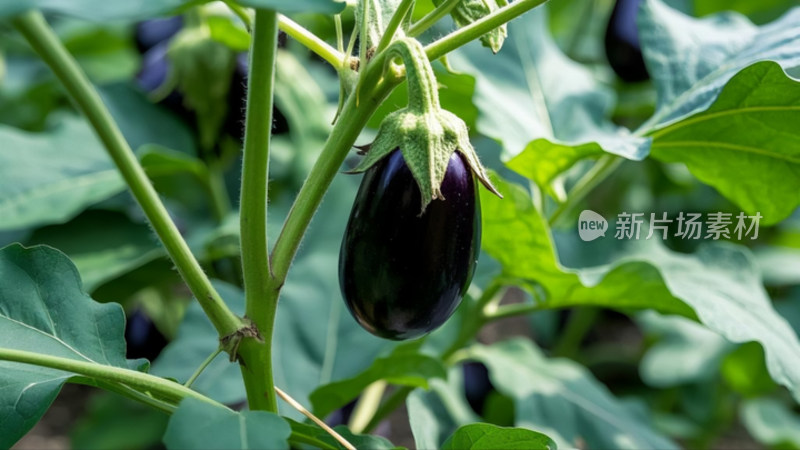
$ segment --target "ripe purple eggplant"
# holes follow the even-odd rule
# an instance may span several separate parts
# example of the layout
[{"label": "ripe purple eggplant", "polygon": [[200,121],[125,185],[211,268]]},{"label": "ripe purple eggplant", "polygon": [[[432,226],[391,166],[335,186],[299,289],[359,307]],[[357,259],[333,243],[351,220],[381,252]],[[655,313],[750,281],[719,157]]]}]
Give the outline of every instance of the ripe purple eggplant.
[{"label": "ripe purple eggplant", "polygon": [[605,36],[605,48],[608,61],[615,73],[623,80],[627,82],[641,82],[650,78],[643,60],[636,21],[637,12],[641,0],[617,0],[608,23]]},{"label": "ripe purple eggplant", "polygon": [[441,188],[444,199],[433,200],[421,214],[421,195],[419,187],[399,150],[395,150],[367,170],[359,188],[341,246],[339,265],[340,286],[347,306],[360,325],[373,334],[385,338],[398,340],[416,338],[439,327],[452,315],[467,290],[473,274],[480,246],[480,206],[477,188],[472,171],[457,151],[451,156]]}]

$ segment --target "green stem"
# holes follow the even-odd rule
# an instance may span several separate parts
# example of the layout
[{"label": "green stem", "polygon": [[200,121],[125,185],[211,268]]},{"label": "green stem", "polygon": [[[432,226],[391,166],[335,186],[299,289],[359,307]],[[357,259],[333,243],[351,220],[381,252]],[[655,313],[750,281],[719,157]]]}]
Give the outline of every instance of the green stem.
[{"label": "green stem", "polygon": [[0,360],[29,364],[61,370],[74,373],[105,382],[122,384],[143,393],[150,393],[158,397],[177,404],[184,398],[194,398],[224,408],[225,406],[178,383],[145,373],[118,367],[42,354],[4,348],[0,348]]},{"label": "green stem", "polygon": [[492,312],[487,313],[485,317],[487,321],[493,321],[505,318],[528,314],[533,312],[540,311],[544,308],[537,304],[523,303],[517,303],[513,304],[500,306]]},{"label": "green stem", "polygon": [[383,33],[376,49],[375,54],[379,53],[389,46],[402,22],[406,17],[414,4],[414,0],[402,0],[402,1],[395,12],[392,16],[389,23]]},{"label": "green stem", "polygon": [[355,433],[362,433],[378,409],[387,386],[386,380],[378,380],[369,385],[362,393],[348,422],[348,428]]},{"label": "green stem", "polygon": [[407,386],[403,386],[397,388],[380,406],[370,421],[364,428],[363,433],[369,433],[373,430],[388,416],[404,402],[406,398],[415,388]]},{"label": "green stem", "polygon": [[177,405],[161,400],[157,399],[147,394],[138,391],[122,384],[106,382],[100,380],[82,377],[71,379],[72,383],[85,385],[103,389],[107,391],[112,392],[151,407],[167,414],[172,414],[177,409]]},{"label": "green stem", "polygon": [[518,0],[503,7],[496,10],[484,17],[466,26],[461,28],[430,44],[425,47],[428,58],[432,61],[439,58],[496,28],[508,22],[531,9],[544,3],[547,0]]},{"label": "green stem", "polygon": [[241,248],[246,307],[246,315],[257,327],[263,341],[255,339],[244,339],[239,349],[242,360],[242,368],[250,409],[278,412],[272,377],[271,344],[277,298],[270,295],[269,279],[270,275],[267,240],[267,206],[269,149],[272,124],[273,94],[277,48],[278,26],[277,12],[268,10],[256,10],[249,67],[242,182],[240,206]]},{"label": "green stem", "polygon": [[279,20],[278,25],[281,31],[285,32],[289,36],[298,41],[337,69],[341,66],[344,58],[343,54],[328,44],[313,33],[285,16],[279,14]]},{"label": "green stem", "polygon": [[569,212],[590,192],[601,182],[607,178],[612,173],[624,162],[624,159],[618,156],[607,154],[600,158],[590,170],[580,178],[568,195],[567,201],[561,204],[554,212],[548,221],[551,226],[557,224],[564,214]]},{"label": "green stem", "polygon": [[421,19],[413,24],[408,30],[407,35],[411,37],[417,37],[431,27],[439,20],[450,12],[461,0],[446,0]]},{"label": "green stem", "polygon": [[[387,76],[371,85],[364,83],[372,88],[366,97],[368,101],[362,101],[357,105],[355,95],[351,95],[346,101],[339,119],[333,128],[319,156],[299,192],[273,248],[271,258],[273,278],[273,290],[272,294],[276,296],[286,277],[288,269],[309,224],[325,193],[362,129],[393,86],[400,81]],[[376,61],[361,75],[371,79],[378,79],[383,66],[377,55]]]},{"label": "green stem", "polygon": [[127,142],[94,88],[85,74],[49,26],[39,11],[29,11],[15,18],[12,22],[62,83],[73,100],[92,126],[125,180],[134,197],[138,202],[179,272],[221,336],[232,334],[242,325],[242,321],[231,312],[213,287],[178,230]]},{"label": "green stem", "polygon": [[220,167],[220,164],[217,160],[209,163],[207,178],[206,182],[209,193],[213,212],[218,221],[222,222],[231,210],[231,204],[229,199],[227,187],[225,185],[224,174]]},{"label": "green stem", "polygon": [[191,387],[199,376],[218,355],[223,351],[220,347],[205,359],[192,375],[184,384],[187,388],[191,388]]},{"label": "green stem", "polygon": [[586,307],[579,307],[574,309],[564,330],[561,334],[560,339],[553,349],[553,354],[556,356],[572,358],[578,353],[581,344],[586,335],[591,329],[599,315],[600,310],[598,308]]}]

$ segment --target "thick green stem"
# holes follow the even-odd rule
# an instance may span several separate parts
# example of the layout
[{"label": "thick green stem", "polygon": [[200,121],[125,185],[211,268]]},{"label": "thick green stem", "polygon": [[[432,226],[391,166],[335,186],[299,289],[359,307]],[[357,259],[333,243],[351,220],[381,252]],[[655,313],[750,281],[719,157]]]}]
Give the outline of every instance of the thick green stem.
[{"label": "thick green stem", "polygon": [[531,9],[544,3],[547,0],[518,0],[494,11],[490,14],[426,46],[425,49],[429,59],[432,61],[439,58],[496,28],[508,22]]},{"label": "thick green stem", "polygon": [[258,328],[261,339],[246,338],[239,348],[242,363],[241,368],[251,409],[277,412],[277,403],[273,383],[271,359],[271,344],[277,298],[271,295],[269,286],[270,272],[267,241],[267,206],[269,149],[272,124],[273,94],[277,48],[278,20],[276,11],[256,10],[249,68],[242,183],[240,206],[241,248],[244,285],[246,302],[246,315]]},{"label": "thick green stem", "polygon": [[167,212],[158,195],[99,95],[75,60],[66,49],[38,11],[30,11],[14,18],[13,23],[62,83],[80,111],[85,115],[116,165],[134,197],[140,205],[177,269],[221,336],[232,334],[242,326],[242,321],[230,311],[212,285]]},{"label": "thick green stem", "polygon": [[439,20],[450,12],[461,0],[445,0],[432,11],[416,22],[410,27],[407,34],[411,37],[417,37],[431,27]]},{"label": "thick green stem", "polygon": [[[319,157],[315,163],[299,192],[273,248],[271,258],[273,278],[273,295],[277,296],[279,290],[285,280],[289,267],[310,222],[324,195],[342,163],[368,120],[398,80],[384,78],[374,84],[366,96],[367,101],[361,101],[357,106],[355,95],[351,95],[345,103],[340,117],[328,138]],[[378,78],[376,71],[381,70],[382,63],[376,61],[364,75],[370,78]]]},{"label": "thick green stem", "polygon": [[159,398],[167,400],[176,404],[185,398],[190,397],[224,408],[221,404],[178,383],[145,373],[118,367],[48,355],[4,348],[0,348],[0,360],[29,364],[70,372],[106,382],[122,384],[138,391],[150,393]]}]

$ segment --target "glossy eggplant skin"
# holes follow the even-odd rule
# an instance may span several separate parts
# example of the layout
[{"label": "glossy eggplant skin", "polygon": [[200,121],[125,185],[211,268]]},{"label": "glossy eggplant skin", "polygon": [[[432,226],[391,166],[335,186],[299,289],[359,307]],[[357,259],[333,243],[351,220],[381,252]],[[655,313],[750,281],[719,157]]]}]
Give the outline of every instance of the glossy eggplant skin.
[{"label": "glossy eggplant skin", "polygon": [[439,327],[452,315],[469,286],[480,249],[480,206],[476,183],[472,172],[457,151],[451,156],[441,189],[445,199],[433,200],[421,215],[421,192],[398,149],[366,171],[355,200],[341,246],[339,265],[340,286],[347,306],[360,325],[373,334],[385,338],[399,340],[416,338]]},{"label": "glossy eggplant skin", "polygon": [[642,56],[636,21],[637,12],[641,0],[617,0],[608,23],[605,36],[605,48],[608,61],[615,73],[623,80],[627,82],[639,82],[650,79]]}]

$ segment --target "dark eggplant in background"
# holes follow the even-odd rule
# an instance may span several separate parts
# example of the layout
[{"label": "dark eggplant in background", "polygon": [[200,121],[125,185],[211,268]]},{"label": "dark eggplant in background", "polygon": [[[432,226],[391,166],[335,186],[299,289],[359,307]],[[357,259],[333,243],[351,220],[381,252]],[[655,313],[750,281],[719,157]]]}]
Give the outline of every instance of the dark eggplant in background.
[{"label": "dark eggplant in background", "polygon": [[125,331],[125,338],[127,346],[126,357],[130,359],[145,358],[150,361],[154,361],[168,343],[167,339],[157,328],[153,322],[144,311],[137,309],[128,315]]},{"label": "dark eggplant in background", "polygon": [[339,266],[340,285],[347,306],[360,325],[377,336],[395,340],[416,338],[442,325],[454,312],[471,281],[480,246],[480,207],[477,189],[473,174],[457,151],[452,155],[441,188],[444,199],[433,200],[421,214],[421,193],[400,151],[396,150],[365,172],[356,197],[341,247]]},{"label": "dark eggplant in background", "polygon": [[605,36],[605,50],[608,61],[615,73],[623,80],[627,82],[640,82],[648,80],[649,76],[642,56],[636,21],[637,14],[641,0],[617,0],[608,23]]}]

